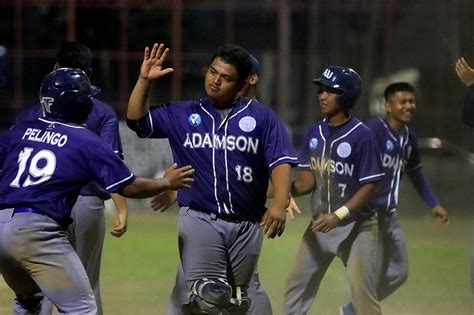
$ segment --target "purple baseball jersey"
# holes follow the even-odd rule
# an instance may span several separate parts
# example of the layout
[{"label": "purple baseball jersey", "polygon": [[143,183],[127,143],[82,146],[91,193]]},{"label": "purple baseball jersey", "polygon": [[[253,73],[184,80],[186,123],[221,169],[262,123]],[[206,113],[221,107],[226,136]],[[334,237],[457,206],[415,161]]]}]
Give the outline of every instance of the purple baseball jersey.
[{"label": "purple baseball jersey", "polygon": [[149,114],[137,121],[128,120],[129,127],[141,137],[158,138],[168,138],[171,148],[174,160],[180,166],[191,164],[195,170],[192,190],[178,190],[178,204],[205,212],[239,218],[259,219],[265,211],[266,195],[270,173],[278,165],[284,164],[297,165],[297,159],[284,126],[273,111],[267,106],[257,101],[238,97],[231,112],[223,120],[209,98],[199,100],[175,102],[156,107],[151,107]]},{"label": "purple baseball jersey", "polygon": [[398,197],[400,182],[404,171],[410,172],[421,168],[421,162],[415,135],[409,127],[405,126],[401,132],[396,131],[390,127],[387,121],[378,117],[367,121],[366,125],[371,129],[375,136],[380,149],[382,165],[385,173],[385,176],[379,185],[376,196],[374,198],[374,202],[378,209],[382,211],[391,212],[395,211],[398,205]]},{"label": "purple baseball jersey", "polygon": [[[380,181],[384,175],[381,165],[376,141],[369,128],[356,118],[352,117],[343,125],[331,130],[326,119],[315,124],[305,136],[300,156],[300,170],[311,170],[316,180],[316,187],[311,196],[311,206],[314,217],[322,213],[330,213],[342,206],[365,184]],[[372,216],[376,209],[370,201],[363,209],[345,219],[345,223],[357,220],[362,220]]]},{"label": "purple baseball jersey", "polygon": [[[124,158],[123,154],[122,145],[118,128],[118,119],[116,114],[110,106],[97,99],[93,98],[94,105],[86,123],[86,127],[110,145],[113,151],[122,159]],[[103,186],[96,182],[92,181],[81,188],[80,195],[87,196],[96,196],[102,199],[108,199],[110,196]],[[40,103],[34,103],[24,108],[19,118],[19,121],[32,120],[43,117],[43,110]]]},{"label": "purple baseball jersey", "polygon": [[35,120],[20,122],[11,128],[2,138],[0,149],[0,167],[2,171],[0,179],[0,209],[15,207],[31,207],[39,210],[63,225],[67,224],[70,220],[69,215],[82,186],[94,179],[105,187],[107,192],[114,192],[129,184],[134,180],[134,176],[121,160],[103,140],[84,127],[78,125],[45,118],[40,118]]}]

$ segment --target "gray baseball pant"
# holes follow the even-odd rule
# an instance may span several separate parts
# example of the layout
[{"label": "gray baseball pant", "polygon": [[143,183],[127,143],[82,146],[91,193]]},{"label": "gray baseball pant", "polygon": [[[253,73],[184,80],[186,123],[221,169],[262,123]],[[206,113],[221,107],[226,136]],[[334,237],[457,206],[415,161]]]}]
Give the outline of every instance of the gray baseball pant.
[{"label": "gray baseball pant", "polygon": [[376,294],[376,269],[375,264],[378,239],[378,229],[377,216],[373,217],[367,220],[353,223],[335,228],[328,233],[312,232],[309,225],[305,232],[287,281],[284,302],[284,314],[291,315],[297,315],[306,314],[313,303],[324,275],[335,256],[339,257],[346,267],[352,296],[353,305],[357,314],[370,315],[377,315],[381,314],[380,306]]},{"label": "gray baseball pant", "polygon": [[194,281],[204,278],[225,278],[233,288],[238,287],[247,288],[258,261],[262,245],[263,235],[259,222],[244,221],[238,222],[232,222],[221,219],[214,215],[194,210],[183,206],[180,210],[179,225],[179,247],[180,257],[187,289],[190,291]]},{"label": "gray baseball pant", "polygon": [[[84,196],[80,194],[72,210],[71,215],[73,221],[67,230],[68,237],[71,243],[78,255],[85,269],[93,291],[97,306],[97,314],[102,315],[103,311],[100,290],[100,272],[102,252],[105,235],[105,225],[104,202],[101,198],[93,196]],[[40,315],[51,315],[53,307],[51,301],[45,298]]]},{"label": "gray baseball pant", "polygon": [[[44,294],[56,305],[61,313],[70,314],[96,314],[97,310],[95,301],[90,284],[83,266],[79,258],[67,238],[66,234],[56,221],[44,215],[33,213],[22,213],[12,214],[13,209],[1,210],[0,229],[0,268],[4,279],[7,284],[16,294],[13,305],[15,314],[38,314]],[[11,216],[5,215],[4,211],[8,211]]]}]

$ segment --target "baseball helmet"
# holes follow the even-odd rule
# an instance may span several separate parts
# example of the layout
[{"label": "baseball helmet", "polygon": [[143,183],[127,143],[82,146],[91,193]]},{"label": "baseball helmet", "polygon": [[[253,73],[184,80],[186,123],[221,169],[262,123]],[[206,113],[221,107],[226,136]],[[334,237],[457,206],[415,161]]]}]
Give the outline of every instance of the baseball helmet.
[{"label": "baseball helmet", "polygon": [[91,97],[99,93],[100,89],[91,85],[88,77],[85,72],[79,69],[67,68],[60,68],[50,73],[44,78],[40,88],[40,102],[43,108],[44,115],[47,117],[54,117],[77,123],[84,123],[87,119],[93,108],[93,102]]},{"label": "baseball helmet", "polygon": [[323,72],[320,78],[314,79],[312,82],[320,87],[323,86],[329,87],[341,92],[341,94],[338,98],[338,104],[343,108],[350,108],[354,107],[362,92],[361,79],[358,73],[351,68],[338,66],[328,66]]}]

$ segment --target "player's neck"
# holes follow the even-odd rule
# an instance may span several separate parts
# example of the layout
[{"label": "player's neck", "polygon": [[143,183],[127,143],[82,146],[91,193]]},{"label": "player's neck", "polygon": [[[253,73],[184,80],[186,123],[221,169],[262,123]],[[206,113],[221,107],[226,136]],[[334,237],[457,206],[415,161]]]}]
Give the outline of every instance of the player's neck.
[{"label": "player's neck", "polygon": [[387,116],[387,120],[391,128],[398,132],[402,131],[403,129],[404,127],[405,129],[406,124],[400,121],[396,120],[389,116]]},{"label": "player's neck", "polygon": [[341,125],[347,122],[351,117],[351,115],[342,111],[334,115],[328,115],[327,117],[327,121],[329,126],[334,127]]}]

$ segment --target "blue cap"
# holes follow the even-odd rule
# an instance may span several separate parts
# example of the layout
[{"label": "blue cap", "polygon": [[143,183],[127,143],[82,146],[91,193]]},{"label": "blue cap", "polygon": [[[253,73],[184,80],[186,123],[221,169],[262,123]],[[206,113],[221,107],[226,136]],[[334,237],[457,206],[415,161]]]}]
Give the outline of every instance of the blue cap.
[{"label": "blue cap", "polygon": [[250,59],[252,64],[251,73],[252,74],[260,75],[260,66],[259,62],[254,56],[250,54]]}]

